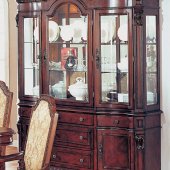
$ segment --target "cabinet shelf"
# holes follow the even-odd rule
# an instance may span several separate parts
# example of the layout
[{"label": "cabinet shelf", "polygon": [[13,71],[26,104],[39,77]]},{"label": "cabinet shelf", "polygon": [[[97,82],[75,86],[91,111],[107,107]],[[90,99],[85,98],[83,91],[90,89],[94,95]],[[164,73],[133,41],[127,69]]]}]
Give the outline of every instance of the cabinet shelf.
[{"label": "cabinet shelf", "polygon": [[87,42],[79,42],[79,43],[67,41],[65,42],[51,42],[48,44],[62,44],[60,45],[65,44],[66,44],[75,45],[73,44],[78,45],[87,45]]},{"label": "cabinet shelf", "polygon": [[79,69],[75,70],[70,70],[56,69],[49,69],[49,71],[54,71],[58,72],[56,71],[63,72],[87,72],[87,70],[77,70]]},{"label": "cabinet shelf", "polygon": [[128,45],[128,42],[117,42],[113,41],[115,42],[110,43],[112,42],[102,43],[100,44],[102,45]]}]

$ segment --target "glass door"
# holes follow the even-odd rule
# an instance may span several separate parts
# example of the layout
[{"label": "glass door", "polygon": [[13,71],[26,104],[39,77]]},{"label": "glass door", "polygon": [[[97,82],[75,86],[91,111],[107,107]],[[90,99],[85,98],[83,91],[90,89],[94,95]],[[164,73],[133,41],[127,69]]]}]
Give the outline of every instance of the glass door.
[{"label": "glass door", "polygon": [[[96,93],[96,99],[97,103],[102,105],[104,104],[115,105],[119,104],[124,105],[129,105],[130,96],[129,95],[131,91],[129,85],[132,85],[132,81],[130,81],[130,76],[129,71],[131,71],[133,66],[131,64],[132,55],[132,51],[130,49],[131,42],[129,39],[130,35],[129,32],[129,16],[127,12],[122,13],[118,13],[114,12],[113,14],[111,10],[108,14],[103,14],[102,11],[98,11],[98,12],[95,30],[99,30],[97,32],[98,36],[96,44],[97,44],[95,53],[96,59],[96,70],[97,74],[96,83],[97,88]],[[129,68],[130,65],[132,66]]]},{"label": "glass door", "polygon": [[24,35],[19,37],[24,37],[21,39],[19,39],[19,47],[20,53],[18,54],[22,56],[18,57],[20,58],[19,63],[19,72],[23,72],[21,70],[24,72],[19,74],[20,87],[19,91],[20,97],[32,98],[33,96],[38,97],[40,93],[40,77],[39,75],[40,61],[39,61],[41,57],[40,52],[40,17],[38,14],[34,16],[30,16],[22,14],[19,19],[19,24],[23,26],[19,26],[19,34]]},{"label": "glass door", "polygon": [[157,80],[158,75],[158,71],[157,66],[158,62],[157,57],[157,42],[156,25],[156,16],[149,15],[151,16],[146,16],[146,86],[147,96],[146,94],[147,100],[147,106],[157,104],[158,100],[157,96],[158,88],[158,82],[157,84],[158,78]]},{"label": "glass door", "polygon": [[48,40],[47,44],[49,72],[49,93],[58,100],[64,101],[84,103],[89,103],[89,96],[90,98],[89,89],[90,83],[88,78],[89,74],[88,69],[90,68],[89,59],[90,52],[89,51],[89,44],[90,40],[87,35],[91,32],[88,30],[89,22],[89,15],[84,12],[80,11],[80,9],[75,4],[69,3],[65,3],[58,7],[52,15],[48,16],[47,23],[48,21]]}]

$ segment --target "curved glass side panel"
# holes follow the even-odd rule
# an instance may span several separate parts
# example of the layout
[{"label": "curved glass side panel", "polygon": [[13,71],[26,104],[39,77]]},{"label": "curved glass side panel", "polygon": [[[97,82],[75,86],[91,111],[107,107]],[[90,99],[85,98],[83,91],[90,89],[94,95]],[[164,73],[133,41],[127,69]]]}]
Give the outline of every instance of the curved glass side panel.
[{"label": "curved glass side panel", "polygon": [[113,15],[108,15],[100,16],[100,28],[101,38],[100,42],[101,58],[101,63],[100,67],[101,75],[101,101],[104,102],[120,102],[127,103],[129,102],[128,77],[128,23],[128,16],[126,15],[115,15],[111,14]]},{"label": "curved glass side panel", "polygon": [[149,105],[156,104],[157,102],[157,47],[156,30],[156,16],[146,16],[146,81],[147,99],[147,105]]},{"label": "curved glass side panel", "polygon": [[81,13],[77,6],[70,3],[62,5],[58,8],[53,16],[49,18],[48,27],[49,32],[48,36],[49,44],[49,77],[50,91],[51,95],[58,99],[63,99],[81,101],[88,101],[88,61],[87,57],[88,51],[87,53],[88,45],[87,41],[88,25],[88,17],[81,14]]},{"label": "curved glass side panel", "polygon": [[24,18],[24,85],[25,83],[24,89],[25,87],[24,91],[25,95],[34,95],[39,96],[39,62],[38,58],[39,54],[39,19],[37,18]]}]

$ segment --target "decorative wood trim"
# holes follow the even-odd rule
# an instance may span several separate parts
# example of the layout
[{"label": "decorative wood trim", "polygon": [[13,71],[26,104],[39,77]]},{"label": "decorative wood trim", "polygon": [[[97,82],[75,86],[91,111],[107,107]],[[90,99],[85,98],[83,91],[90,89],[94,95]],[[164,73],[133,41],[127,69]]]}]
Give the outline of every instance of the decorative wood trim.
[{"label": "decorative wood trim", "polygon": [[136,146],[138,150],[143,150],[145,146],[144,145],[145,141],[143,136],[140,136],[136,135],[135,138],[136,142]]},{"label": "decorative wood trim", "polygon": [[143,24],[143,6],[141,5],[136,5],[134,9],[134,20],[136,25],[138,26],[142,26]]},{"label": "decorative wood trim", "polygon": [[136,5],[140,5],[144,2],[141,2],[144,0],[136,0]]}]

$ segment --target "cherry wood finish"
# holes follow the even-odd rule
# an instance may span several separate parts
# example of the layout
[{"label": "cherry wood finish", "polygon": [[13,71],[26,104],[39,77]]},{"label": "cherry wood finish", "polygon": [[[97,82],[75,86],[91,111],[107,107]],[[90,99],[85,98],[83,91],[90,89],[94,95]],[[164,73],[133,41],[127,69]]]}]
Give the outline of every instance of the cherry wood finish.
[{"label": "cherry wood finish", "polygon": [[[125,170],[161,170],[160,155],[160,140],[161,130],[160,117],[161,113],[160,106],[160,92],[159,39],[159,0],[45,0],[47,1],[39,0],[16,0],[19,3],[18,8],[17,23],[19,31],[19,85],[19,113],[18,129],[20,150],[23,150],[27,134],[31,110],[35,103],[37,98],[33,96],[24,95],[24,85],[23,62],[24,58],[23,43],[23,17],[30,17],[39,16],[42,29],[40,35],[41,53],[47,50],[47,59],[41,58],[40,77],[40,94],[49,93],[48,61],[47,38],[47,17],[51,16],[58,8],[61,4],[68,3],[72,3],[78,7],[83,14],[88,14],[89,18],[88,28],[89,32],[88,39],[89,44],[88,49],[89,67],[89,102],[82,102],[62,100],[56,99],[57,111],[59,114],[59,123],[54,142],[51,158],[51,166],[59,170],[66,170],[70,169],[77,170],[106,170],[110,169],[114,170],[118,169]],[[97,66],[96,51],[99,47],[99,18],[101,14],[107,14],[110,13],[121,13],[128,14],[129,32],[129,96],[129,103],[125,104],[108,102],[100,102],[100,72]],[[157,26],[157,75],[157,102],[151,105],[147,105],[146,96],[147,87],[146,86],[146,43],[144,40],[146,36],[146,16],[151,15],[156,16]]]},{"label": "cherry wood finish", "polygon": [[[6,151],[6,146],[10,145],[11,143],[12,145],[13,140],[13,136],[15,133],[13,129],[5,127],[0,127],[0,148],[1,154],[0,156],[4,155],[5,149]],[[4,170],[5,166],[5,164],[0,162],[0,170]]]},{"label": "cherry wood finish", "polygon": [[0,146],[7,145],[11,144],[13,141],[13,136],[15,133],[13,129],[4,127],[0,127]]}]

